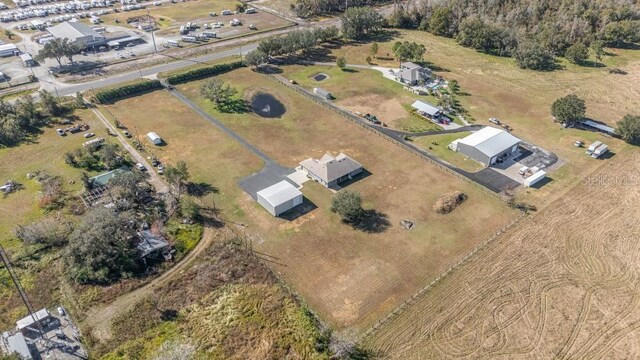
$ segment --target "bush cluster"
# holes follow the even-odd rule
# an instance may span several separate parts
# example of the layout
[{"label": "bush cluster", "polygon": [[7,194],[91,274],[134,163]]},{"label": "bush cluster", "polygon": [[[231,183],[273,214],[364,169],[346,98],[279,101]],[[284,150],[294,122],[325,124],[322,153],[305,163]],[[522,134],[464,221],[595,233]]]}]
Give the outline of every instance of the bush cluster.
[{"label": "bush cluster", "polygon": [[132,84],[126,85],[116,88],[99,91],[96,93],[95,98],[102,103],[107,103],[112,102],[119,99],[138,94],[149,91],[157,89],[162,88],[162,85],[159,80],[145,80]]},{"label": "bush cluster", "polygon": [[186,82],[203,78],[217,75],[225,73],[245,66],[244,62],[240,61],[229,63],[223,64],[219,64],[208,67],[200,68],[188,71],[167,77],[167,81],[168,83],[173,85]]}]

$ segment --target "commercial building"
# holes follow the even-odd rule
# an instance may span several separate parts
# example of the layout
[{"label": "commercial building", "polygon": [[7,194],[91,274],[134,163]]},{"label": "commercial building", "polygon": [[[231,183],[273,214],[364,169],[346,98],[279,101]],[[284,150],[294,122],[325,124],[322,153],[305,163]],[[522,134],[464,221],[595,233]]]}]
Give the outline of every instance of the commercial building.
[{"label": "commercial building", "polygon": [[63,22],[63,23],[47,29],[52,36],[59,39],[69,39],[69,41],[85,48],[100,46],[106,44],[106,39],[105,37],[88,26],[80,22]]},{"label": "commercial building", "polygon": [[23,333],[27,333],[33,329],[41,329],[47,326],[53,321],[51,314],[47,309],[41,309],[35,313],[27,316],[21,319],[16,322],[16,326],[17,330]]},{"label": "commercial building", "polygon": [[0,57],[5,57],[14,56],[19,54],[19,51],[15,44],[9,44],[1,44],[0,47]]},{"label": "commercial building", "polygon": [[300,162],[300,166],[308,175],[311,179],[322,184],[326,187],[331,187],[343,181],[351,179],[352,177],[361,173],[363,169],[363,167],[360,163],[343,153],[340,153],[338,156],[334,157],[326,153],[320,160],[310,158]]},{"label": "commercial building", "polygon": [[257,202],[261,205],[270,213],[276,217],[285,212],[303,203],[303,195],[297,188],[287,181],[284,180],[257,192]]},{"label": "commercial building", "polygon": [[456,140],[449,145],[450,149],[461,153],[468,157],[486,165],[493,165],[501,158],[507,157],[516,152],[521,140],[504,130],[491,127],[484,127],[484,128],[464,138]]}]

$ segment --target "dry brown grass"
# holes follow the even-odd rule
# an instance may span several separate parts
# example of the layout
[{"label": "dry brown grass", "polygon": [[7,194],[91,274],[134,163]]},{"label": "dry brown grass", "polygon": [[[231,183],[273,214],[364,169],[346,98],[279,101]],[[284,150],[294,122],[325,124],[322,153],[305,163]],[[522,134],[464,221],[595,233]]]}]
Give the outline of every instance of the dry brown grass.
[{"label": "dry brown grass", "polygon": [[636,151],[610,160],[566,195],[535,216],[522,222],[431,290],[416,304],[367,340],[367,345],[383,357],[399,359],[493,358],[497,357],[526,359],[555,358],[594,358],[623,359],[636,357],[640,349],[637,341],[640,329],[640,267],[637,260],[640,253],[640,246],[637,240],[640,229],[638,203],[640,199],[640,179],[637,174],[640,153]]},{"label": "dry brown grass", "polygon": [[[500,201],[482,192],[473,186],[435,167],[387,141],[359,127],[277,83],[246,69],[220,76],[244,94],[259,90],[271,93],[284,103],[288,111],[281,119],[262,119],[251,113],[237,114],[221,114],[198,94],[200,81],[180,86],[180,90],[267,154],[284,165],[291,166],[308,157],[320,157],[326,152],[343,151],[363,163],[371,175],[353,183],[347,187],[362,194],[366,208],[373,208],[385,215],[391,226],[382,233],[366,233],[341,222],[338,216],[330,212],[332,192],[315,183],[306,183],[302,192],[318,208],[293,221],[274,219],[246,195],[237,199],[245,214],[243,221],[249,223],[248,233],[254,234],[254,245],[322,317],[339,330],[361,331],[392,309],[420,287],[435,277],[489,236],[516,214]],[[445,218],[433,212],[431,206],[441,194],[457,190],[469,193],[469,200],[457,209],[455,214]],[[398,224],[403,218],[416,222],[416,228],[408,232]]]}]

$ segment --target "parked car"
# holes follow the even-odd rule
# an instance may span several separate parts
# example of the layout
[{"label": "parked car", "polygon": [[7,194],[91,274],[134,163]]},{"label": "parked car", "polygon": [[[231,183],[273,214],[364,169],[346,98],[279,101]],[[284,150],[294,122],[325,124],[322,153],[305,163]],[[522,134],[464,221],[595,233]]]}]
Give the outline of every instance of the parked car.
[{"label": "parked car", "polygon": [[132,137],[131,136],[130,132],[129,132],[125,130],[124,132],[123,130],[123,135],[128,138]]},{"label": "parked car", "polygon": [[90,133],[85,133],[84,136],[84,138],[90,138],[96,135],[94,134],[96,133],[88,132]]},{"label": "parked car", "polygon": [[257,30],[257,28],[254,24],[250,24],[249,27],[250,30]]},{"label": "parked car", "polygon": [[164,171],[164,167],[163,164],[159,163],[161,164],[158,164],[158,174],[162,175]]},{"label": "parked car", "polygon": [[145,166],[141,163],[137,163],[136,166],[136,168],[140,171],[145,171],[147,170]]},{"label": "parked car", "polygon": [[57,310],[60,316],[65,316],[66,314],[65,310],[61,307],[58,307]]},{"label": "parked car", "polygon": [[490,122],[494,124],[499,125],[501,124],[500,120],[496,118],[490,118],[489,121]]},{"label": "parked car", "polygon": [[65,134],[64,130],[60,129],[56,129],[56,133],[57,131],[58,135],[63,136],[65,136],[66,132]]},{"label": "parked car", "polygon": [[151,165],[155,167],[157,167],[159,165],[159,161],[157,159],[153,158],[151,161]]}]

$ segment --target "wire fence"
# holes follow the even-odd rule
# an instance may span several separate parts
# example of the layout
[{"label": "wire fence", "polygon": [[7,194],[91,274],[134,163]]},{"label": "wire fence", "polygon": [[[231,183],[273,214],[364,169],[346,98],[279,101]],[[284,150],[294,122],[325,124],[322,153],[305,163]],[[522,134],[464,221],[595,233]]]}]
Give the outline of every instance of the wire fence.
[{"label": "wire fence", "polygon": [[359,126],[386,140],[391,142],[412,154],[430,163],[448,173],[472,185],[485,193],[503,201],[508,200],[499,194],[473,180],[433,159],[411,146],[399,141],[388,135],[367,124],[362,122],[358,116],[340,108],[337,106],[321,99],[316,95],[297,86],[293,86],[288,80],[283,77],[271,74],[261,73],[263,75],[282,84],[318,104],[336,113],[354,124]]}]

